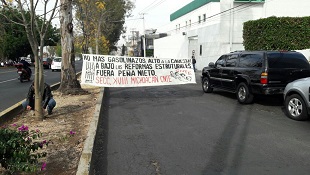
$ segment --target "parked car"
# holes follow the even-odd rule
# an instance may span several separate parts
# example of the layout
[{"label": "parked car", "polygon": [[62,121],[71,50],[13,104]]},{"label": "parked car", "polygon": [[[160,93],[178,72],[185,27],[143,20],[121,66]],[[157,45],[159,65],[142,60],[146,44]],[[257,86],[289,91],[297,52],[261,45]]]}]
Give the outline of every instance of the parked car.
[{"label": "parked car", "polygon": [[282,94],[287,84],[297,79],[308,77],[310,77],[310,65],[304,55],[298,52],[292,51],[238,51],[222,55],[215,63],[210,62],[208,67],[203,68],[201,79],[203,92],[209,93],[213,91],[213,88],[216,88],[234,93],[236,93],[238,101],[242,104],[252,103],[255,94],[267,95]]},{"label": "parked car", "polygon": [[310,103],[309,99],[310,93],[310,77],[307,78],[299,79],[292,82],[287,85],[284,91],[284,103],[286,111],[286,115],[290,118],[296,120],[305,120],[309,119],[310,109]]},{"label": "parked car", "polygon": [[42,59],[43,64],[43,68],[50,69],[51,67],[52,59],[48,57],[46,57]]},{"label": "parked car", "polygon": [[51,69],[52,71],[59,70],[60,72],[61,68],[62,58],[60,57],[55,57],[52,62],[51,67]]}]

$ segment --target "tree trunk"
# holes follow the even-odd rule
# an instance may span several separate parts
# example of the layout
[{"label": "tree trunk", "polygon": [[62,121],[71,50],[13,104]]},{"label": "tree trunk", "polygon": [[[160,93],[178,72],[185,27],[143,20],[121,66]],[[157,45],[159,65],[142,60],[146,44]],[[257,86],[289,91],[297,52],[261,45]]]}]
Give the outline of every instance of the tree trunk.
[{"label": "tree trunk", "polygon": [[58,90],[63,93],[66,94],[79,94],[84,91],[82,91],[79,81],[77,79],[75,68],[75,55],[73,39],[74,39],[73,34],[73,26],[72,19],[73,21],[72,10],[72,0],[61,0],[60,15],[61,36],[62,54],[62,62],[61,81],[60,86]]}]

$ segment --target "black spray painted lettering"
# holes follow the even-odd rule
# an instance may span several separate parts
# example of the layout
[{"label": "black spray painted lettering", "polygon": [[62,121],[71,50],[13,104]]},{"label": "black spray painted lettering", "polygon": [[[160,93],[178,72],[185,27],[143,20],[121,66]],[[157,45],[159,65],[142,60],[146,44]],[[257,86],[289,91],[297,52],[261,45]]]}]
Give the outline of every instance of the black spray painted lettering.
[{"label": "black spray painted lettering", "polygon": [[83,55],[83,60],[90,61],[90,56],[88,55]]},{"label": "black spray painted lettering", "polygon": [[103,56],[98,55],[94,55],[93,57],[93,61],[101,62],[105,62],[105,57]]},{"label": "black spray painted lettering", "polygon": [[136,58],[128,57],[127,59],[126,57],[126,62],[131,63],[146,63],[146,62],[145,58]]},{"label": "black spray painted lettering", "polygon": [[118,70],[118,76],[135,76],[136,74],[134,70]]},{"label": "black spray painted lettering", "polygon": [[153,69],[152,64],[125,64],[125,69],[152,69],[152,67]]},{"label": "black spray painted lettering", "polygon": [[138,76],[156,76],[155,71],[153,70],[138,70]]},{"label": "black spray painted lettering", "polygon": [[86,69],[85,73],[86,71],[85,76],[85,82],[88,83],[92,83],[95,77],[95,72],[94,74],[95,68],[95,64],[92,62],[85,62],[85,67]]},{"label": "black spray painted lettering", "polygon": [[160,60],[161,59],[150,59],[149,58],[148,63],[161,63]]},{"label": "black spray painted lettering", "polygon": [[112,70],[96,70],[96,76],[114,76],[114,71]]},{"label": "black spray painted lettering", "polygon": [[188,68],[192,68],[192,64],[155,64],[155,69],[181,69]]},{"label": "black spray painted lettering", "polygon": [[96,69],[114,69],[114,63],[96,63]]}]

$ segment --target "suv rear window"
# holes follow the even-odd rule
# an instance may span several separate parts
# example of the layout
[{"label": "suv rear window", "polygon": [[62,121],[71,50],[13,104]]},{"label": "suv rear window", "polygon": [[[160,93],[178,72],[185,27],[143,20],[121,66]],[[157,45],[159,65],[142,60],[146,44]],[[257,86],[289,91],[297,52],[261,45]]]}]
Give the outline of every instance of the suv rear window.
[{"label": "suv rear window", "polygon": [[308,68],[310,67],[309,63],[305,57],[303,55],[295,53],[267,53],[269,69],[270,68]]}]

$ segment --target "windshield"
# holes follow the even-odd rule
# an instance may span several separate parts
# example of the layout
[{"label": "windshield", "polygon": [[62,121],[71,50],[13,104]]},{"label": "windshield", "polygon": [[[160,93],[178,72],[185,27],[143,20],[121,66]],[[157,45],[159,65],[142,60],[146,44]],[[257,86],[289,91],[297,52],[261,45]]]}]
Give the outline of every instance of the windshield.
[{"label": "windshield", "polygon": [[61,62],[61,58],[54,58],[54,60],[52,61],[57,62]]},{"label": "windshield", "polygon": [[49,58],[43,58],[43,61],[49,61]]}]

